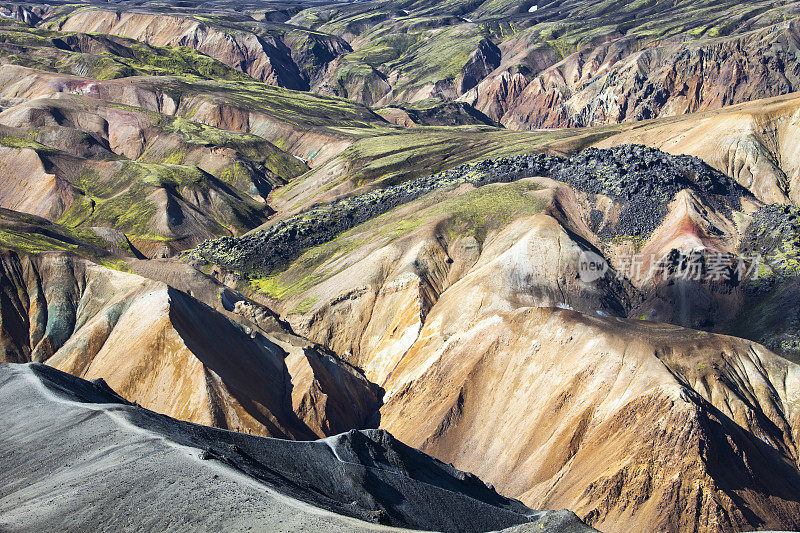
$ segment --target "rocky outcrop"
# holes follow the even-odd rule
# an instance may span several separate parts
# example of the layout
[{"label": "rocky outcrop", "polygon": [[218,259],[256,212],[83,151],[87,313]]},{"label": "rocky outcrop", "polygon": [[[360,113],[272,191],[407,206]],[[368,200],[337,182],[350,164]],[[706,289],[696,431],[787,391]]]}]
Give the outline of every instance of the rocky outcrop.
[{"label": "rocky outcrop", "polygon": [[461,99],[469,102],[488,116],[498,120],[505,116],[514,103],[518,101],[529,82],[524,74],[507,70],[482,82],[479,86],[466,93]]},{"label": "rocky outcrop", "polygon": [[597,146],[608,146],[631,142],[643,143],[676,154],[689,154],[697,156],[727,175],[733,177],[765,203],[777,203],[797,202],[800,197],[800,162],[797,148],[800,102],[795,94],[728,107],[724,111],[700,113],[670,120],[655,121],[625,130],[600,142]]},{"label": "rocky outcrop", "polygon": [[42,19],[40,18],[48,12],[47,8],[43,6],[27,6],[16,4],[14,5],[8,5],[0,6],[0,11],[3,17],[17,20],[28,25],[33,25],[38,24]]},{"label": "rocky outcrop", "polygon": [[510,71],[500,72],[483,80],[477,88],[462,98],[509,128],[520,129],[589,126],[685,114],[788,93],[800,89],[800,71],[797,46],[800,23],[793,21],[737,36],[694,42],[663,43],[643,48],[636,39],[620,38],[593,48],[576,52],[528,80]]},{"label": "rocky outcrop", "polygon": [[470,59],[463,68],[458,93],[462,94],[470,90],[474,87],[490,73],[500,66],[501,62],[501,51],[497,45],[488,40],[484,40],[479,43],[477,50],[471,55]]}]

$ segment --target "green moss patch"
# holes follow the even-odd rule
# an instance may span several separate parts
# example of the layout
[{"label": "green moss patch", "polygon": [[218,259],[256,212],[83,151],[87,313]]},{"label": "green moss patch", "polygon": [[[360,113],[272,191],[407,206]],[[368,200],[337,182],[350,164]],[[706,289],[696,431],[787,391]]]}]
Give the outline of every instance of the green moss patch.
[{"label": "green moss patch", "polygon": [[57,151],[36,141],[29,137],[22,137],[7,135],[0,137],[0,146],[18,149],[28,149],[36,151],[38,153],[52,153]]}]

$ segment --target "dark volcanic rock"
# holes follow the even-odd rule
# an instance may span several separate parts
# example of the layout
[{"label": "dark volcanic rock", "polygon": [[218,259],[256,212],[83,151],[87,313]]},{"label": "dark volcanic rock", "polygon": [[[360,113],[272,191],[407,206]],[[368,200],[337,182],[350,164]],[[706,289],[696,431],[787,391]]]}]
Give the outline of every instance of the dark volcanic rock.
[{"label": "dark volcanic rock", "polygon": [[653,148],[637,145],[624,145],[609,149],[589,148],[573,156],[553,173],[552,177],[588,193],[606,195],[625,204],[616,226],[603,228],[600,236],[609,237],[614,235],[647,236],[658,226],[665,216],[668,204],[680,190],[691,189],[717,208],[729,212],[731,206],[739,208],[742,195],[747,191],[729,177],[714,169],[698,158],[686,155],[672,155]]},{"label": "dark volcanic rock", "polygon": [[755,213],[740,246],[743,252],[760,254],[780,278],[794,278],[800,275],[800,208],[781,204],[771,204],[762,207]]},{"label": "dark volcanic rock", "polygon": [[691,189],[717,207],[725,210],[738,205],[744,190],[730,178],[710,167],[696,157],[671,155],[653,148],[627,145],[608,149],[588,149],[568,159],[557,156],[538,154],[492,159],[466,164],[438,174],[414,179],[403,183],[320,206],[277,223],[263,230],[237,238],[226,237],[201,243],[193,252],[196,257],[248,275],[265,275],[284,264],[304,249],[329,241],[340,233],[403,204],[414,200],[434,190],[469,183],[479,186],[491,183],[508,182],[531,176],[548,176],[587,193],[606,195],[625,204],[616,226],[603,228],[602,235],[609,237],[618,234],[633,236],[646,236],[656,228],[666,214],[666,205],[680,190]]}]

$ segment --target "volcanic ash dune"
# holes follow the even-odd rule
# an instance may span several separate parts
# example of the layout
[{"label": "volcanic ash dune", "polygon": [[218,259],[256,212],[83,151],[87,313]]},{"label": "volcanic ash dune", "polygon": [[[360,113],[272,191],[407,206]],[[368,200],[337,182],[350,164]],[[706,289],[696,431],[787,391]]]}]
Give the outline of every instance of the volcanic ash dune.
[{"label": "volcanic ash dune", "polygon": [[0,362],[0,450],[8,460],[0,475],[0,526],[5,532],[38,529],[77,531],[102,528],[169,531],[248,530],[379,531],[398,530],[391,526],[446,531],[490,531],[525,524],[537,531],[574,532],[592,531],[568,511],[538,512],[499,495],[474,476],[459,471],[406,446],[384,431],[353,431],[320,441],[303,443],[251,436],[180,422],[129,404],[116,394],[102,381],[88,382],[43,365],[13,365]]}]

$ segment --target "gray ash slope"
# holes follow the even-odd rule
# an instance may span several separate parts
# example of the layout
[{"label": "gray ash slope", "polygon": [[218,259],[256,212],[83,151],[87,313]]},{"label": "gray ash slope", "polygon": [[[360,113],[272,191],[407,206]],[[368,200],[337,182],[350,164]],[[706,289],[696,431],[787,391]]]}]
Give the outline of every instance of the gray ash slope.
[{"label": "gray ash slope", "polygon": [[108,530],[166,531],[253,530],[367,531],[384,529],[389,526],[448,531],[488,531],[532,523],[538,530],[573,532],[591,531],[570,512],[537,512],[500,495],[477,479],[400,443],[383,430],[354,431],[319,441],[299,442],[263,438],[181,422],[127,403],[101,382],[89,382],[40,364],[23,365],[0,363],[0,531],[58,530],[63,531]]},{"label": "gray ash slope", "polygon": [[542,154],[533,154],[468,163],[441,173],[423,177],[316,207],[260,230],[237,238],[225,237],[203,242],[191,253],[193,257],[251,276],[266,275],[288,262],[304,249],[329,241],[339,234],[383,213],[435,190],[470,183],[477,186],[493,183],[506,183],[533,176],[549,177],[592,195],[605,195],[625,204],[615,224],[597,229],[600,236],[608,238],[618,235],[646,237],[658,226],[666,214],[666,205],[681,190],[690,189],[703,198],[708,204],[725,212],[740,206],[741,197],[750,194],[735,181],[695,157],[683,155],[675,156],[656,149],[637,145],[624,145],[606,149],[589,148],[569,158]]}]

